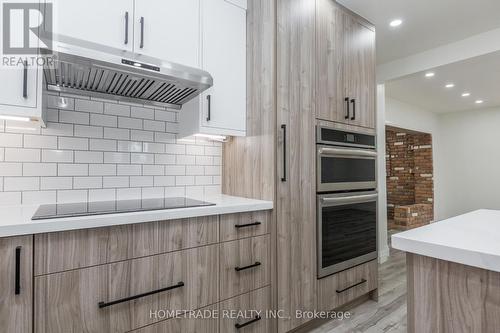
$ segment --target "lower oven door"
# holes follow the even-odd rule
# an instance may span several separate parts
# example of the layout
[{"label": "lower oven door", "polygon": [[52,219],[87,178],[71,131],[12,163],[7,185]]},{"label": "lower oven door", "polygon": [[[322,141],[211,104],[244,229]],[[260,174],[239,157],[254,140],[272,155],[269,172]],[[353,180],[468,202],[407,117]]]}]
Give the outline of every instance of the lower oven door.
[{"label": "lower oven door", "polygon": [[319,195],[317,199],[318,205],[318,278],[324,277],[377,258],[377,191],[365,192]]}]

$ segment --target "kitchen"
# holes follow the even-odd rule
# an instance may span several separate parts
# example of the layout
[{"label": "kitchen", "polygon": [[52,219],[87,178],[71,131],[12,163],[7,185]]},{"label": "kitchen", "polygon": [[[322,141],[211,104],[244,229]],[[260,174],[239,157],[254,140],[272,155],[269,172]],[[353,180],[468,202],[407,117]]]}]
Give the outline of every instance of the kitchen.
[{"label": "kitchen", "polygon": [[[480,245],[481,232],[462,239],[461,231],[468,230],[467,218],[456,217],[457,234],[446,231],[451,219],[393,235],[391,250],[388,244],[385,132],[393,118],[383,85],[390,91],[391,81],[432,68],[439,74],[439,62],[421,69],[378,60],[396,31],[392,20],[402,14],[390,12],[385,17],[357,0],[126,0],[86,1],[62,0],[25,2],[2,0],[2,55],[18,61],[2,63],[0,89],[0,312],[1,332],[323,332],[408,331],[418,332],[449,331],[437,315],[428,320],[430,326],[418,327],[431,293],[413,292],[424,288],[426,264],[437,268],[443,261],[462,264],[458,274],[487,276],[488,290],[496,291],[497,249]],[[385,269],[397,261],[401,265],[402,294],[395,317],[387,311],[379,328],[376,312],[385,310],[392,279]],[[484,323],[469,330],[493,332],[499,325],[492,319],[500,310],[500,302],[494,296],[486,300]],[[469,212],[471,219],[484,221],[484,229],[498,220],[493,211]],[[477,252],[488,258],[488,264],[477,263]],[[461,252],[454,252],[458,243],[470,244]],[[456,215],[436,214],[436,221]],[[440,207],[439,192],[431,206]],[[436,235],[449,234],[446,244]]]}]

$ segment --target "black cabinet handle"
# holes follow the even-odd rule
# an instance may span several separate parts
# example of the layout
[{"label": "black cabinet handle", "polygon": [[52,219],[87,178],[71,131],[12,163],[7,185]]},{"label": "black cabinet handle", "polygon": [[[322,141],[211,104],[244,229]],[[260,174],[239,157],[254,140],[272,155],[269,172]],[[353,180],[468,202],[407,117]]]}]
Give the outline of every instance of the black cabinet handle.
[{"label": "black cabinet handle", "polygon": [[235,324],[235,328],[238,329],[240,329],[244,327],[254,323],[262,319],[261,317],[257,315],[257,316],[254,317],[256,318],[242,324]]},{"label": "black cabinet handle", "polygon": [[27,86],[28,74],[28,63],[26,59],[23,63],[23,98],[27,98],[28,96]]},{"label": "black cabinet handle", "polygon": [[132,300],[144,297],[163,292],[179,288],[185,286],[184,282],[179,282],[179,283],[173,286],[168,287],[156,290],[141,294],[133,296],[128,297],[121,299],[109,302],[99,302],[98,305],[99,308],[103,308],[107,307],[121,303],[127,302]]},{"label": "black cabinet handle", "polygon": [[282,123],[281,128],[283,131],[283,175],[281,179],[282,182],[286,182],[287,180],[287,166],[286,162],[287,152],[286,154],[287,147],[287,143],[286,145],[287,140],[286,125]]},{"label": "black cabinet handle", "polygon": [[351,101],[353,108],[353,115],[351,119],[351,120],[355,120],[356,118],[356,101],[355,99],[351,99]]},{"label": "black cabinet handle", "polygon": [[125,13],[125,37],[124,44],[126,45],[128,44],[129,26],[129,13],[127,10]]},{"label": "black cabinet handle", "polygon": [[350,110],[349,97],[347,97],[345,98],[346,110],[345,119],[349,119],[350,115]]},{"label": "black cabinet handle", "polygon": [[207,95],[207,116],[206,120],[207,122],[211,120],[211,95]]},{"label": "black cabinet handle", "polygon": [[260,262],[256,262],[253,264],[248,266],[242,267],[235,267],[235,269],[238,273],[240,271],[249,269],[260,266],[261,264]]},{"label": "black cabinet handle", "polygon": [[336,290],[336,293],[340,293],[339,294],[344,292],[355,287],[365,283],[368,281],[364,279],[363,279],[361,281],[353,285],[348,287],[341,290]]},{"label": "black cabinet handle", "polygon": [[142,49],[144,46],[144,17],[141,17],[140,20],[141,29],[140,34],[140,48]]},{"label": "black cabinet handle", "polygon": [[235,228],[244,228],[248,227],[257,226],[263,224],[260,222],[256,222],[254,223],[245,224],[239,225],[240,224],[235,225]]},{"label": "black cabinet handle", "polygon": [[17,246],[15,250],[15,295],[19,295],[20,293],[21,286],[20,285],[20,269],[21,251],[22,247],[21,246]]}]

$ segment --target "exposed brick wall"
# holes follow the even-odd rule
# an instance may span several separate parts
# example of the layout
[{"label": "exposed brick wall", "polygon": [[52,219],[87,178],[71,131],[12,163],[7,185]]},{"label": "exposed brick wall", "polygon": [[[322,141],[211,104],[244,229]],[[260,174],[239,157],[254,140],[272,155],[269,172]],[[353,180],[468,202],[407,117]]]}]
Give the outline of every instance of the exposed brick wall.
[{"label": "exposed brick wall", "polygon": [[[410,206],[416,204],[426,204],[426,213],[423,214],[428,223],[433,220],[433,202],[434,198],[433,189],[433,171],[432,148],[432,139],[431,134],[411,132],[391,128],[387,128],[386,133],[386,151],[387,187],[388,219],[391,221],[395,219],[395,208],[399,206]],[[424,208],[418,208],[419,211]]]},{"label": "exposed brick wall", "polygon": [[432,204],[414,204],[405,206],[399,205],[395,207],[394,212],[394,223],[393,227],[397,229],[410,229],[422,226],[428,224],[433,218],[433,209]]}]

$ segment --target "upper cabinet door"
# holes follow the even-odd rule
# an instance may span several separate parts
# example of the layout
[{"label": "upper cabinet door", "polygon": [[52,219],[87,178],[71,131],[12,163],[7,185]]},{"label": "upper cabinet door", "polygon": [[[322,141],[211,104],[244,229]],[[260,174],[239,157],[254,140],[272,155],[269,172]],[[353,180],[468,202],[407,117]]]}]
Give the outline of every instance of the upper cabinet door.
[{"label": "upper cabinet door", "polygon": [[212,74],[214,85],[202,95],[202,125],[213,128],[234,130],[244,132],[246,128],[246,12],[243,8],[225,0],[202,0],[202,68]]},{"label": "upper cabinet door", "polygon": [[347,112],[344,77],[344,47],[345,43],[344,38],[344,16],[343,12],[333,0],[318,0],[316,8],[316,41],[317,49],[316,58],[317,102],[316,117],[319,119],[340,122],[349,122]]},{"label": "upper cabinet door", "polygon": [[143,54],[165,60],[193,67],[200,67],[200,0],[139,0],[135,2],[135,15],[134,19],[135,33],[135,38],[134,51]]},{"label": "upper cabinet door", "polygon": [[134,0],[87,0],[83,1],[79,0],[53,0],[53,7],[54,19],[53,21],[54,33],[75,38],[124,50],[132,51],[133,43],[133,30]]},{"label": "upper cabinet door", "polygon": [[345,18],[345,32],[346,46],[345,64],[346,94],[349,98],[350,108],[350,123],[354,125],[370,128],[375,128],[375,32],[366,26],[358,19],[346,13]]}]

